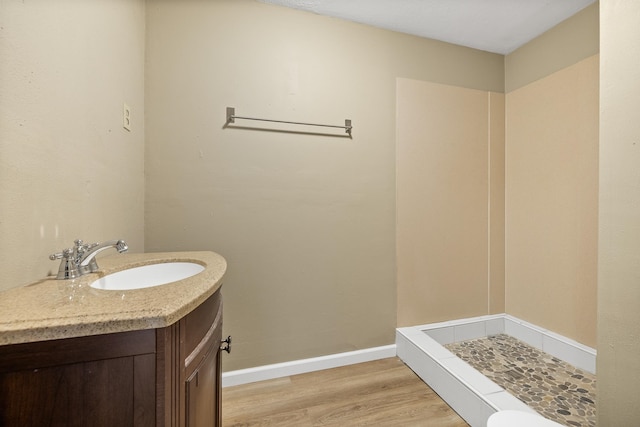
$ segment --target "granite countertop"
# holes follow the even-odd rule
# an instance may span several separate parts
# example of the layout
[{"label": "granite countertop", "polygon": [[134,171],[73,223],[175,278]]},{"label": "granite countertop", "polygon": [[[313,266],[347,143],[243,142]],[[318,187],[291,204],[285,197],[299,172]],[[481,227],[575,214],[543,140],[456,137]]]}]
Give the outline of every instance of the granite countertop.
[{"label": "granite countertop", "polygon": [[[117,254],[98,259],[100,271],[69,280],[57,280],[52,276],[29,285],[0,292],[0,345],[13,344],[166,327],[176,322],[194,309],[220,288],[222,278],[226,270],[226,260],[215,252],[171,252],[167,253]],[[129,268],[150,264],[175,261],[188,261],[202,264],[206,270],[186,279],[156,287],[122,291],[93,289],[89,285],[95,280],[107,274]]]}]

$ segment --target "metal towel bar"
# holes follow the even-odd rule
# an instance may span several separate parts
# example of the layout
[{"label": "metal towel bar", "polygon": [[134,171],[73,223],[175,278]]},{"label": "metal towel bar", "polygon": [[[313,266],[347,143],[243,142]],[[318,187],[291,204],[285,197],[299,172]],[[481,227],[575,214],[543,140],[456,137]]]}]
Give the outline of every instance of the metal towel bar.
[{"label": "metal towel bar", "polygon": [[345,131],[350,137],[352,130],[351,120],[346,118],[344,126],[309,123],[278,120],[257,118],[240,116],[235,115],[235,107],[226,107],[226,124],[235,123],[236,119],[250,120],[259,121],[300,125],[312,126],[325,127],[345,129]]}]

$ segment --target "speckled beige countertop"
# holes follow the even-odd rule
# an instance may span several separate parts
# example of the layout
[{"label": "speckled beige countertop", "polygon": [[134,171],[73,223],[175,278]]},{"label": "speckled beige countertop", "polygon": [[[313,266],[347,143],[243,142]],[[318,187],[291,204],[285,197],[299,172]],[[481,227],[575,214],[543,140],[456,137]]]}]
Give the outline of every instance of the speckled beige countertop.
[{"label": "speckled beige countertop", "polygon": [[[100,271],[70,280],[57,280],[52,276],[29,285],[0,292],[0,345],[12,344],[164,327],[171,325],[194,309],[220,288],[222,278],[226,270],[226,260],[215,252],[173,252],[169,253],[117,254],[98,259]],[[136,266],[173,261],[188,261],[202,264],[206,270],[184,280],[150,288],[121,291],[93,289],[89,285],[95,280],[107,274]]]}]

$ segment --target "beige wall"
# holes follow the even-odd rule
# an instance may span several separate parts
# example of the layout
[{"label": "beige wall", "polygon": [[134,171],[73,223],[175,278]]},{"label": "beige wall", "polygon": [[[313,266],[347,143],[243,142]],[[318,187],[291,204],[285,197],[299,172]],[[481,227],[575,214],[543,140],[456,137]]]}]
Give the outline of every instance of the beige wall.
[{"label": "beige wall", "polygon": [[574,339],[592,347],[596,345],[597,228],[598,186],[598,56],[595,55],[542,79],[506,94],[506,311],[510,314]]},{"label": "beige wall", "polygon": [[[504,57],[252,1],[156,1],[147,2],[147,172],[146,250],[211,249],[226,256],[230,266],[223,290],[225,301],[225,333],[234,335],[234,352],[225,359],[225,371],[394,343],[396,322],[395,233],[395,78],[400,76],[486,90],[502,90]],[[353,119],[353,139],[242,129],[223,129],[226,106],[235,106],[238,115],[299,121],[341,124],[345,118]],[[237,121],[237,125],[272,128],[277,125]]]},{"label": "beige wall", "polygon": [[397,96],[397,229],[398,325],[404,326],[505,311],[595,347],[596,341],[597,170],[598,116],[598,5],[593,5],[505,57],[506,106],[504,95],[416,81],[399,80]]},{"label": "beige wall", "polygon": [[598,93],[599,10],[597,2],[505,57],[506,119],[506,207],[505,312],[567,336],[592,347],[596,346],[597,259]]},{"label": "beige wall", "polygon": [[[504,139],[504,95],[482,91],[407,79],[397,79],[397,102],[396,208],[397,214],[396,238],[398,302],[397,306],[398,326],[407,326],[488,314],[490,310],[502,311],[504,290],[501,259],[504,253],[501,229],[504,205],[503,155]],[[492,208],[496,208],[498,218],[491,222],[491,229],[495,234],[490,246],[490,219]],[[496,250],[496,256],[490,260],[489,249]],[[490,281],[490,266],[497,270]],[[491,171],[497,182],[490,184]],[[490,305],[490,294],[495,300]]]},{"label": "beige wall", "polygon": [[599,52],[599,6],[596,2],[564,21],[505,57],[505,92],[507,93],[561,70]]},{"label": "beige wall", "polygon": [[[187,1],[153,0],[143,1],[39,2],[3,1],[0,5],[0,54],[4,60],[0,72],[0,254],[5,273],[0,290],[37,280],[58,267],[46,257],[80,237],[90,241],[124,237],[134,251],[153,250],[209,249],[219,251],[231,261],[225,288],[227,332],[235,336],[234,354],[226,359],[226,370],[392,343],[397,319],[395,261],[395,189],[396,77],[485,93],[483,117],[491,122],[480,162],[473,163],[485,189],[464,203],[476,204],[478,252],[474,254],[473,289],[483,302],[476,307],[458,303],[436,317],[458,318],[463,313],[502,312],[505,295],[522,299],[512,286],[503,291],[502,157],[504,95],[504,85],[534,99],[544,95],[556,70],[565,81],[572,65],[593,54],[594,7],[506,57],[246,0]],[[222,128],[226,106],[235,106],[239,114],[331,123],[353,119],[354,139]],[[587,343],[593,342],[593,318],[572,306],[563,318],[551,317],[541,323]],[[123,101],[133,108],[133,132],[121,128]],[[581,249],[571,261],[574,274],[566,283],[581,279],[574,265],[592,259]],[[562,245],[570,252],[584,235],[577,233]],[[575,115],[592,114],[592,97],[586,106],[565,106],[579,110]],[[526,92],[529,84],[540,80],[540,94]],[[418,309],[400,304],[399,318]],[[555,55],[554,45],[578,54]],[[576,66],[592,71],[592,58]],[[550,288],[547,283],[538,288],[537,300]],[[583,204],[581,197],[569,192],[572,203]],[[550,162],[558,168],[565,152]],[[592,293],[592,280],[579,293]],[[580,167],[569,167],[571,180]],[[148,128],[145,147],[145,100]],[[507,151],[507,164],[517,153]],[[556,291],[570,293],[563,283]],[[451,300],[451,292],[444,291],[444,300]],[[145,184],[147,200],[143,221]],[[487,210],[480,212],[481,199]]]},{"label": "beige wall", "polygon": [[598,393],[597,410],[599,426],[626,426],[637,425],[640,418],[637,389],[638,377],[640,370],[640,210],[640,122],[637,115],[640,110],[640,47],[637,42],[640,38],[638,19],[640,15],[640,3],[635,1],[601,0],[600,129],[600,210],[598,276]]},{"label": "beige wall", "polygon": [[[94,241],[125,238],[133,251],[144,251],[143,233],[144,79],[144,1],[100,0],[88,2],[35,0],[30,2],[7,0],[0,2],[0,56],[2,63],[0,68],[0,256],[2,271],[0,290],[15,287],[40,279],[57,270],[58,263],[48,260],[49,254],[70,246],[76,238]],[[129,133],[122,129],[123,102],[131,106],[133,114],[133,130]]]},{"label": "beige wall", "polygon": [[489,154],[488,158],[489,188],[488,208],[489,216],[489,224],[488,243],[489,249],[488,314],[497,314],[505,312],[505,146],[506,142],[505,133],[505,94],[491,92],[489,96]]}]

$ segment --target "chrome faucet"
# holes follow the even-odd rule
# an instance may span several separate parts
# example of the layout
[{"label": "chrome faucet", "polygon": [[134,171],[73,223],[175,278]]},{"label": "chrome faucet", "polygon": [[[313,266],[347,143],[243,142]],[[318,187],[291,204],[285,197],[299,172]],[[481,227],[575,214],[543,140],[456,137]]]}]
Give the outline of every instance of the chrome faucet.
[{"label": "chrome faucet", "polygon": [[99,253],[110,248],[114,248],[120,253],[127,251],[128,247],[124,240],[114,240],[101,243],[84,244],[82,240],[79,239],[74,242],[75,244],[73,248],[65,249],[62,252],[53,254],[48,257],[52,260],[61,259],[61,261],[56,279],[72,279],[86,274],[96,272],[99,268],[94,257]]}]

